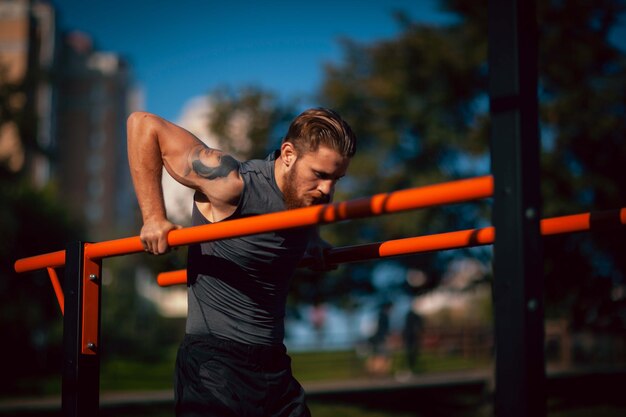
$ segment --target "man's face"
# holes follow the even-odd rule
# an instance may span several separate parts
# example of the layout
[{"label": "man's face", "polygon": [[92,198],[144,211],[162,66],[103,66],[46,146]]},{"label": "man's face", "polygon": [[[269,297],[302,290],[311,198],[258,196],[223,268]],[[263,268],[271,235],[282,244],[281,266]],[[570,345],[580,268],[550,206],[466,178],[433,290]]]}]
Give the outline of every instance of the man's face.
[{"label": "man's face", "polygon": [[316,151],[308,152],[298,157],[286,177],[285,186],[283,191],[287,208],[289,209],[312,206],[318,204],[325,204],[331,201],[337,181],[345,175],[350,159],[326,146],[320,146]]}]

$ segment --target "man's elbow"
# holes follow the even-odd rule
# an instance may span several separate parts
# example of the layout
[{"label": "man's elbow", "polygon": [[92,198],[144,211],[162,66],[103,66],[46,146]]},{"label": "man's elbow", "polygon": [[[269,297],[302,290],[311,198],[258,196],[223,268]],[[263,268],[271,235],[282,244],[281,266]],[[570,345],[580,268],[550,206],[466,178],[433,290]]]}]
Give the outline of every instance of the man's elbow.
[{"label": "man's elbow", "polygon": [[127,127],[129,131],[140,127],[146,124],[149,120],[152,115],[150,113],[143,111],[134,111],[128,116],[127,121]]},{"label": "man's elbow", "polygon": [[158,118],[154,115],[150,113],[142,111],[135,111],[130,114],[127,119],[127,139],[129,142],[152,135],[158,122]]}]

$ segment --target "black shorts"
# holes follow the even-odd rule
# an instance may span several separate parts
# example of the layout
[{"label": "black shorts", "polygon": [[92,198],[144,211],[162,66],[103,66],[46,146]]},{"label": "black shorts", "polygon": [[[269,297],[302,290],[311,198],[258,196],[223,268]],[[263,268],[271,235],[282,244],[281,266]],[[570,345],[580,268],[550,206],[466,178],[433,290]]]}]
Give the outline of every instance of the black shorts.
[{"label": "black shorts", "polygon": [[291,361],[284,346],[263,346],[247,345],[222,339],[209,335],[186,335],[178,351],[176,362],[175,385],[175,407],[177,416],[246,417],[297,417],[310,416],[303,389],[293,376],[291,370]]}]

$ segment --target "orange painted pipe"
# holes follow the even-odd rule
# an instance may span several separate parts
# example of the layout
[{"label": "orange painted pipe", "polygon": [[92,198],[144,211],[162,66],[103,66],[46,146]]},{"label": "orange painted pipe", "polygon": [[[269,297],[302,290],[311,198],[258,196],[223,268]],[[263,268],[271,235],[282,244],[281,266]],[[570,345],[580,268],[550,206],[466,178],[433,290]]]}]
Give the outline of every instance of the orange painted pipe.
[{"label": "orange painted pipe", "polygon": [[[326,260],[330,264],[335,264],[351,262],[433,251],[456,249],[491,244],[495,241],[495,230],[493,226],[484,228],[459,231],[394,240],[383,242],[332,249],[328,251]],[[621,209],[587,213],[549,218],[541,220],[540,225],[541,234],[544,236],[585,231],[593,229],[606,228],[617,225],[626,225],[626,208]],[[308,259],[299,266],[308,266],[312,263],[312,259]]]},{"label": "orange painted pipe", "polygon": [[[485,176],[381,194],[349,201],[284,211],[200,226],[171,231],[168,235],[168,244],[173,247],[208,241],[224,239],[293,228],[327,223],[416,209],[445,204],[458,203],[488,197],[493,194],[493,181],[491,176]],[[86,247],[85,251],[88,258],[95,259],[143,251],[143,247],[138,237],[129,238],[93,244]]]},{"label": "orange painted pipe", "polygon": [[541,225],[541,231],[542,235],[549,235],[582,231],[591,230],[598,228],[606,228],[612,226],[626,225],[626,207],[619,209],[591,212],[565,216],[558,217],[542,220]]},{"label": "orange painted pipe", "polygon": [[[375,243],[343,247],[328,250],[326,254],[326,260],[329,265],[354,262],[440,250],[454,249],[472,246],[486,245],[493,243],[494,233],[493,226],[481,229],[474,229],[393,240]],[[162,287],[185,284],[187,280],[186,269],[157,274],[157,284]],[[308,267],[314,264],[313,258],[306,257],[300,262],[299,267]]]},{"label": "orange painted pipe", "polygon": [[62,314],[64,314],[64,294],[57,274],[54,268],[48,267],[47,269],[54,291],[61,310]]},{"label": "orange painted pipe", "polygon": [[[350,246],[331,249],[326,253],[326,262],[331,265],[354,262],[434,251],[455,249],[492,244],[495,238],[495,230],[492,226],[487,228],[474,229],[393,240],[369,244]],[[543,219],[540,224],[541,232],[544,236],[584,231],[592,229],[605,228],[615,225],[626,225],[626,208],[621,209],[572,215]],[[169,286],[187,283],[186,269],[158,274],[157,281],[160,286]],[[313,264],[313,258],[304,258],[298,266],[307,267]]]},{"label": "orange painted pipe", "polygon": [[[140,239],[138,236],[131,237],[113,240],[90,244],[85,247],[85,256],[90,259],[100,259],[115,256],[136,253],[144,251],[144,248]],[[171,235],[172,231],[168,236],[168,243]]]},{"label": "orange painted pipe", "polygon": [[164,287],[176,285],[181,284],[186,284],[187,278],[186,269],[179,270],[171,271],[159,273],[157,277],[157,281],[158,285]]},{"label": "orange painted pipe", "polygon": [[[493,176],[484,176],[380,194],[373,196],[342,202],[278,212],[206,225],[173,230],[168,235],[168,244],[173,247],[208,241],[244,236],[254,234],[320,224],[429,207],[439,205],[458,203],[489,197],[493,194]],[[142,252],[143,247],[138,236],[86,245],[85,256],[90,259],[99,259],[126,254]],[[49,254],[18,260],[15,266],[17,272],[26,272],[51,266],[47,261]]]},{"label": "orange painted pipe", "polygon": [[45,254],[20,259],[16,261],[14,267],[15,271],[19,273],[43,269],[50,267],[53,268],[65,266],[65,251],[58,251]]}]

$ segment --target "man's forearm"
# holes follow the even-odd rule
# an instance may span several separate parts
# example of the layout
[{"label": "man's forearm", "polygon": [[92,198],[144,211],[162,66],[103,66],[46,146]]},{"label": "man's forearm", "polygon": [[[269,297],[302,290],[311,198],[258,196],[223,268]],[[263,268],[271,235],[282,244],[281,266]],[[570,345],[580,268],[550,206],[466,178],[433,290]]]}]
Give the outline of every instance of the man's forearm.
[{"label": "man's forearm", "polygon": [[166,214],[161,181],[162,177],[163,163],[161,152],[153,120],[150,115],[143,113],[134,113],[129,117],[127,129],[129,165],[134,187],[144,222],[152,220],[161,220],[166,218]]}]

